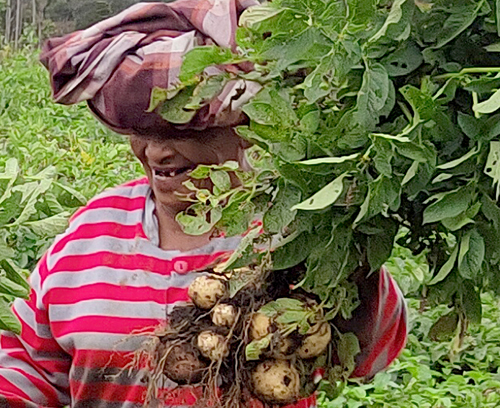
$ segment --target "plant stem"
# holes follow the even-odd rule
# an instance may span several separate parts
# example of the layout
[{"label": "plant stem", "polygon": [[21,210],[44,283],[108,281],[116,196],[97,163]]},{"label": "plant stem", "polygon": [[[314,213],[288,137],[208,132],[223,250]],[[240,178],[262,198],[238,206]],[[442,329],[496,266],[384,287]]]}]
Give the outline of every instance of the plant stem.
[{"label": "plant stem", "polygon": [[493,73],[500,73],[500,68],[498,67],[475,67],[473,68],[465,68],[460,71],[461,72],[455,73],[451,73],[439,75],[433,78],[437,80],[453,78],[459,77],[463,75],[470,74]]}]

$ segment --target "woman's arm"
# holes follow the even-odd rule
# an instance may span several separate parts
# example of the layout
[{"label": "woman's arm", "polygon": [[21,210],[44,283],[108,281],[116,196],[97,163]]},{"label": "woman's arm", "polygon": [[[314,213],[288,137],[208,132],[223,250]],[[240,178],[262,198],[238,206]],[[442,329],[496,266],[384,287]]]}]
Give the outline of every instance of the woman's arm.
[{"label": "woman's arm", "polygon": [[379,271],[368,274],[366,270],[361,270],[355,275],[354,279],[358,287],[361,304],[353,313],[352,319],[346,320],[337,317],[335,324],[341,332],[353,332],[358,338],[361,350],[356,359],[356,367],[351,377],[363,377],[370,378],[387,367],[399,354],[405,346],[407,338],[407,311],[405,301],[402,293],[395,281],[383,266]]},{"label": "woman's arm", "polygon": [[70,357],[60,347],[52,336],[46,309],[41,298],[41,272],[47,269],[46,258],[44,256],[30,278],[32,289],[28,300],[17,299],[14,304],[13,309],[21,322],[22,328],[21,334],[17,336],[10,332],[3,331],[0,335],[0,407],[21,408],[62,407],[70,403],[68,373],[70,365]]}]

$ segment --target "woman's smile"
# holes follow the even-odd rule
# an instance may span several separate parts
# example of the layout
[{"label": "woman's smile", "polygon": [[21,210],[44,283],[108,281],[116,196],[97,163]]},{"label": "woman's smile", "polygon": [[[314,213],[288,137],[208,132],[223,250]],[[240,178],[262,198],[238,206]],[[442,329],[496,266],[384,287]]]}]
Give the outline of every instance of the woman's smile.
[{"label": "woman's smile", "polygon": [[[182,200],[182,196],[188,195],[190,191],[182,184],[189,179],[189,173],[200,164],[210,165],[223,163],[230,160],[235,161],[241,161],[245,147],[248,147],[248,143],[238,137],[232,129],[213,129],[199,132],[191,137],[181,139],[163,138],[159,136],[155,137],[131,136],[130,140],[133,151],[142,163],[154,194],[154,198],[158,205],[166,208],[174,214],[185,209],[191,204],[187,201]],[[212,189],[210,180],[192,180],[198,188]]]}]

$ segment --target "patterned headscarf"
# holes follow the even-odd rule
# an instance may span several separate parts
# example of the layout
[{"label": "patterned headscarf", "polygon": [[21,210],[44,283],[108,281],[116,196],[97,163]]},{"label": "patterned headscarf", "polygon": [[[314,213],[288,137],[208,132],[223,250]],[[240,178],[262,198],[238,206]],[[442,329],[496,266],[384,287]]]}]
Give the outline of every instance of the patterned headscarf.
[{"label": "patterned headscarf", "polygon": [[[49,72],[55,101],[64,104],[72,104],[86,100],[93,113],[106,125],[115,131],[123,134],[176,136],[179,129],[190,129],[201,130],[213,127],[233,126],[243,122],[246,118],[239,108],[260,90],[260,84],[235,78],[227,82],[219,94],[203,105],[189,122],[182,125],[174,125],[163,119],[157,111],[148,112],[153,87],[171,89],[180,83],[178,78],[183,57],[188,51],[198,45],[217,45],[235,50],[235,34],[239,16],[247,7],[258,4],[256,0],[179,0],[172,3],[138,3],[115,16],[100,22],[84,30],[48,40],[44,45],[40,59]],[[223,71],[248,71],[247,66],[223,66],[218,68],[212,67],[211,74]]]}]

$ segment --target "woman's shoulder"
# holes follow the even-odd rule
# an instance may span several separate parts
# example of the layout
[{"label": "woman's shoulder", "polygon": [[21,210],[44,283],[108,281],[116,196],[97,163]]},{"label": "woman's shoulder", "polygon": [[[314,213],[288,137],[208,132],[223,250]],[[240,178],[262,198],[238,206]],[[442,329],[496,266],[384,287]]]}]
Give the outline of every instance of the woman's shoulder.
[{"label": "woman's shoulder", "polygon": [[143,177],[112,188],[107,189],[87,202],[87,204],[76,211],[69,220],[69,224],[65,232],[57,236],[49,252],[60,250],[67,242],[105,235],[115,235],[120,231],[127,230],[129,234],[138,234],[142,236],[142,223],[146,199],[150,191],[147,178]]},{"label": "woman's shoulder", "polygon": [[144,208],[145,202],[150,190],[150,188],[147,177],[143,177],[112,188],[109,188],[88,201],[86,205],[77,210],[70,219],[70,225],[83,216],[97,215],[103,211],[111,211],[116,210],[122,212],[136,211]]}]

